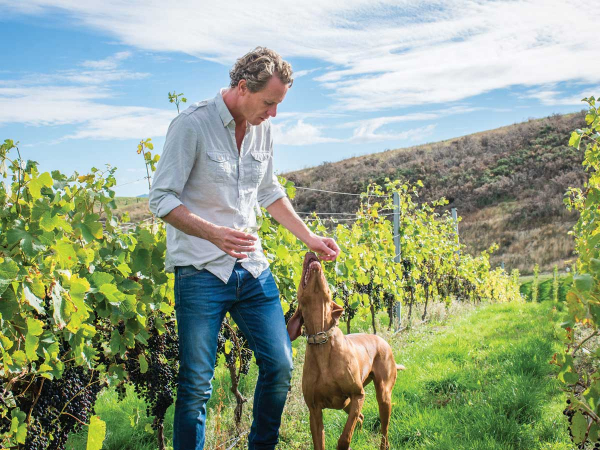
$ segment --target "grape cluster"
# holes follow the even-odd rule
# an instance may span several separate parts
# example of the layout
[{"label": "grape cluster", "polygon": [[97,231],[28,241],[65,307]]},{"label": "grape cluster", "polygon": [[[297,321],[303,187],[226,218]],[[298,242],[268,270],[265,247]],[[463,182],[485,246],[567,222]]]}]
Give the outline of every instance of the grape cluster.
[{"label": "grape cluster", "polygon": [[410,278],[412,269],[412,264],[409,259],[402,259],[403,277],[406,281]]},{"label": "grape cluster", "polygon": [[384,303],[389,317],[392,318],[395,313],[395,307],[396,299],[394,295],[390,292],[385,291],[383,294],[383,301]]},{"label": "grape cluster", "polygon": [[334,301],[339,298],[341,298],[344,309],[344,316],[346,319],[351,321],[354,317],[356,313],[355,309],[350,308],[349,301],[350,293],[345,283],[337,283],[336,290],[334,296]]},{"label": "grape cluster", "polygon": [[290,320],[294,313],[295,313],[296,309],[292,309],[291,306],[286,313],[284,315],[284,319],[286,323],[287,324],[289,320]]},{"label": "grape cluster", "polygon": [[[32,410],[25,446],[28,450],[63,450],[70,433],[79,429],[82,423],[88,423],[94,408],[94,404],[99,393],[105,386],[105,382],[99,379],[98,371],[89,372],[82,367],[71,366],[65,371],[60,379],[50,380],[44,378],[39,397]],[[29,402],[33,404],[33,398],[29,398]],[[22,405],[22,410],[27,405]]]},{"label": "grape cluster", "polygon": [[144,398],[147,403],[147,415],[155,417],[152,426],[155,430],[162,426],[167,409],[172,403],[177,384],[178,363],[179,355],[179,345],[173,321],[165,323],[165,332],[159,333],[154,324],[152,318],[148,322],[150,330],[147,348],[151,354],[144,356],[149,364],[146,372],[142,373],[139,362],[140,357],[143,353],[142,347],[138,345],[132,350],[128,352],[128,359],[124,362],[129,375],[129,379],[132,383],[137,394]]},{"label": "grape cluster", "polygon": [[246,340],[243,336],[238,336],[238,339],[240,339],[241,350],[240,351],[241,366],[240,371],[242,374],[247,375],[249,371],[252,360],[253,353],[249,347]]}]

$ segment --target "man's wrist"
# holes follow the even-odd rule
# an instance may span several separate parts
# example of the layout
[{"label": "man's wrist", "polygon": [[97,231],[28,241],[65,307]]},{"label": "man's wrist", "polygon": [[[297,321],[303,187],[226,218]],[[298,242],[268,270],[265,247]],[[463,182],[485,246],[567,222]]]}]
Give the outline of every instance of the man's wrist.
[{"label": "man's wrist", "polygon": [[202,229],[203,233],[202,232],[203,236],[197,236],[202,238],[211,242],[214,242],[219,234],[220,230],[224,227],[217,225],[213,224],[209,222],[209,226],[206,227]]},{"label": "man's wrist", "polygon": [[315,239],[316,237],[317,239],[317,235],[311,231],[307,228],[307,234],[304,236],[299,237],[299,238],[304,244],[308,246],[309,242],[310,241]]}]

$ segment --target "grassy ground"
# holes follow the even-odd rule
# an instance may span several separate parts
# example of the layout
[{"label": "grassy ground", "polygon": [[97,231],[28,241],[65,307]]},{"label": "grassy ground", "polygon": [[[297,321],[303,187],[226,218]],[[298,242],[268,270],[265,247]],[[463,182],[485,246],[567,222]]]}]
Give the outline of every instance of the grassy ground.
[{"label": "grassy ground", "polygon": [[[549,302],[540,304],[524,303],[485,305],[476,310],[468,309],[449,319],[421,325],[395,336],[385,331],[381,332],[393,346],[397,361],[408,368],[399,375],[394,391],[393,410],[389,436],[392,449],[467,449],[471,450],[516,449],[572,449],[561,414],[564,404],[564,397],[551,373],[550,357],[561,348],[554,338],[554,325],[558,320]],[[121,404],[116,401],[116,393],[109,391],[101,396],[97,404],[97,412],[107,423],[107,437],[104,448],[124,450],[148,450],[156,448],[154,437],[143,429],[151,422],[145,415],[145,405],[131,392]],[[307,409],[303,402],[300,384],[305,343],[299,340],[293,344],[297,351],[292,389],[283,417],[279,450],[306,450],[312,448]],[[228,374],[219,370],[213,383],[213,396],[210,401],[206,449],[230,448],[226,443],[239,433],[232,426],[233,398],[229,390]],[[374,390],[370,384],[363,410],[365,417],[363,428],[356,430],[352,443],[352,450],[372,450],[378,448],[380,438],[378,432],[379,422]],[[346,420],[346,413],[327,409],[325,416],[326,449],[334,449]],[[257,372],[255,366],[242,383],[240,390],[249,400],[244,409],[242,432],[248,429],[251,422],[252,394]],[[85,449],[85,436],[84,432],[70,440],[70,449]],[[166,434],[170,443],[172,415],[171,408],[166,419]],[[235,449],[246,448],[243,439]]]}]

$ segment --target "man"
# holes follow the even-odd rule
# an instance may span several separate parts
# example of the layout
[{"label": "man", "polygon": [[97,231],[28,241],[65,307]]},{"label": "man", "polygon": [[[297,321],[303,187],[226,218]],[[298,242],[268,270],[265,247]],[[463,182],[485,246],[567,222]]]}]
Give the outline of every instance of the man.
[{"label": "man", "polygon": [[175,118],[169,127],[163,153],[156,172],[149,199],[151,211],[167,222],[167,244],[166,271],[175,271],[175,304],[180,344],[180,371],[174,423],[174,450],[202,450],[204,445],[207,401],[211,396],[218,332],[227,311],[244,334],[257,360],[259,374],[254,396],[253,421],[248,440],[248,450],[273,450],[277,444],[281,416],[289,388],[292,368],[292,354],[278,292],[256,233],[256,213],[258,205],[264,207],[275,219],[326,261],[332,261],[339,255],[339,249],[333,239],[317,236],[310,231],[294,211],[273,171],[272,129],[268,119],[276,116],[277,108],[293,83],[291,66],[272,50],[258,47],[236,62],[230,73],[230,87],[219,92],[215,98],[195,104]]}]

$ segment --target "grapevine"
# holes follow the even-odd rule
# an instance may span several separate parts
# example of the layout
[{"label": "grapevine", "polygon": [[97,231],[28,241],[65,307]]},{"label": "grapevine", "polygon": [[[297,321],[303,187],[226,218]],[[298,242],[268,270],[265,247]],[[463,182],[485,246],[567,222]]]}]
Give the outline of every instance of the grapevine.
[{"label": "grapevine", "polygon": [[[129,218],[115,216],[115,167],[93,168],[86,174],[65,175],[57,171],[40,173],[34,161],[23,162],[16,143],[7,139],[0,147],[0,165],[6,165],[0,189],[0,447],[23,449],[61,449],[70,433],[85,427],[91,440],[101,441],[105,433],[92,412],[95,399],[104,386],[112,386],[123,396],[127,382],[146,400],[160,449],[166,447],[163,426],[165,411],[172,404],[177,385],[178,351],[173,292],[173,275],[165,273],[166,230],[162,222],[137,224],[132,230],[119,226]],[[489,251],[471,257],[454,237],[454,224],[447,213],[440,215],[436,211],[447,203],[443,200],[429,204],[416,202],[419,186],[410,186],[397,180],[386,180],[384,185],[370,184],[361,195],[361,205],[352,224],[327,225],[315,215],[307,223],[315,234],[332,236],[343,251],[334,263],[323,265],[336,301],[343,306],[347,332],[351,332],[351,323],[371,324],[375,333],[376,313],[385,309],[392,323],[395,301],[409,306],[409,318],[414,304],[456,300],[476,301],[493,297],[499,300],[517,298],[515,285],[503,272],[489,268]],[[305,248],[287,229],[276,223],[266,211],[258,234],[281,295],[281,304],[287,320],[297,307],[296,296]],[[237,398],[236,419],[239,425],[245,400],[237,388],[241,377],[249,373],[253,358],[244,335],[226,318],[218,338],[218,351],[231,375],[232,389]],[[392,194],[400,195],[401,262],[397,264],[392,223],[383,212],[392,210]],[[158,160],[147,140],[141,140],[149,174]],[[290,199],[296,191],[291,181],[280,180]]]}]

